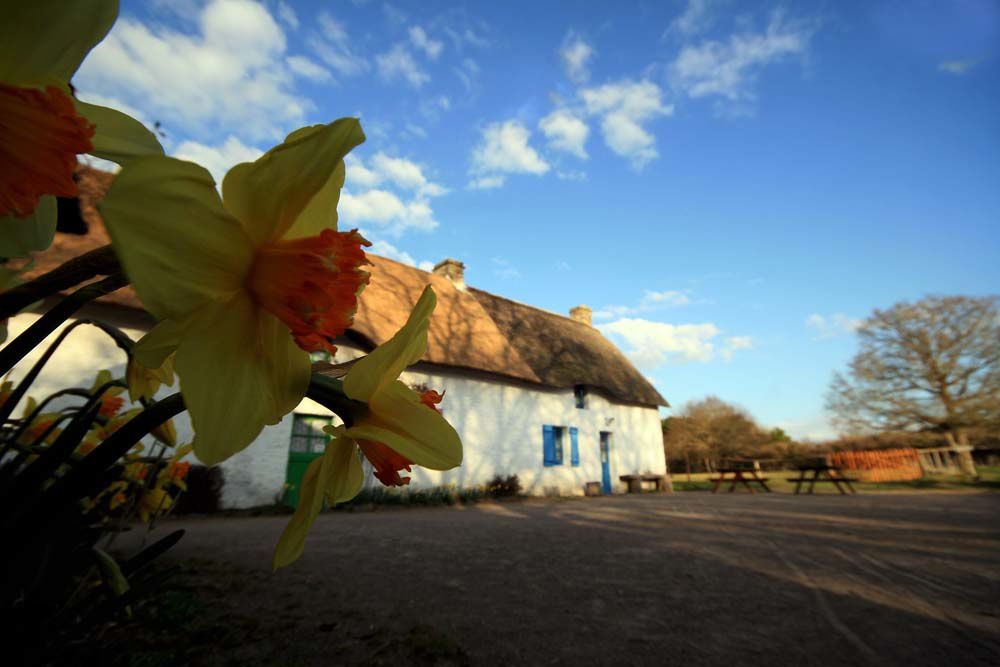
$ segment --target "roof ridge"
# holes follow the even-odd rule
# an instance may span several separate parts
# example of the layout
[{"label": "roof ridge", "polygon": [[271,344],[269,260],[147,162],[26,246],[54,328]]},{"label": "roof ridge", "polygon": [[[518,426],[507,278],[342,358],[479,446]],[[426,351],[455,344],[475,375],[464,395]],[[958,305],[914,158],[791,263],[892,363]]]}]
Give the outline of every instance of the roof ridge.
[{"label": "roof ridge", "polygon": [[502,299],[506,301],[550,315],[556,316],[574,323],[578,325],[587,327],[591,329],[597,329],[595,325],[590,325],[575,319],[569,315],[564,314],[534,305],[523,302],[501,295],[495,294],[479,288],[471,287],[468,289],[486,294],[492,297]]}]

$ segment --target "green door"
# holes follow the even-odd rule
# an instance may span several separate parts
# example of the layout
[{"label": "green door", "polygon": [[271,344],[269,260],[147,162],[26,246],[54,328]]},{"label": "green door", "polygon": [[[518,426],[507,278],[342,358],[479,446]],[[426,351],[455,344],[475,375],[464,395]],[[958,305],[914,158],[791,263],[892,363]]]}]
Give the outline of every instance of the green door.
[{"label": "green door", "polygon": [[310,463],[323,454],[329,436],[322,431],[323,427],[331,423],[331,418],[326,416],[306,415],[295,414],[293,424],[286,474],[286,483],[283,499],[284,504],[292,508],[296,508],[298,503],[301,481]]}]

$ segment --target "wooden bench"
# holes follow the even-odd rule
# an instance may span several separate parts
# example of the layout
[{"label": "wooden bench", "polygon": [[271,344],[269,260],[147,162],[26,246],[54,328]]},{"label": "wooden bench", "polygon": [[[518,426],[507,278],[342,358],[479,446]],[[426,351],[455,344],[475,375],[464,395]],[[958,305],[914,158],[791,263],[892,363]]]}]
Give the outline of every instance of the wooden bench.
[{"label": "wooden bench", "polygon": [[[759,475],[759,471],[752,467],[739,465],[737,466],[717,469],[719,476],[708,480],[714,483],[712,492],[716,493],[724,482],[730,482],[729,492],[733,492],[738,484],[744,485],[751,494],[755,492],[752,484],[759,484],[764,491],[769,493],[771,491],[767,484],[768,478]],[[725,477],[730,473],[733,477]]]},{"label": "wooden bench", "polygon": [[668,475],[644,474],[639,475],[622,475],[618,478],[627,484],[628,489],[628,493],[642,493],[642,487],[643,483],[653,483],[656,492],[672,492],[673,490],[671,481]]},{"label": "wooden bench", "polygon": [[839,467],[825,464],[800,466],[796,469],[801,473],[795,478],[787,478],[787,481],[796,483],[795,494],[799,494],[804,483],[809,482],[808,494],[814,493],[814,487],[817,482],[834,484],[841,495],[845,495],[849,492],[845,491],[841,484],[845,486],[851,494],[857,494],[851,483],[858,479],[845,476]]}]

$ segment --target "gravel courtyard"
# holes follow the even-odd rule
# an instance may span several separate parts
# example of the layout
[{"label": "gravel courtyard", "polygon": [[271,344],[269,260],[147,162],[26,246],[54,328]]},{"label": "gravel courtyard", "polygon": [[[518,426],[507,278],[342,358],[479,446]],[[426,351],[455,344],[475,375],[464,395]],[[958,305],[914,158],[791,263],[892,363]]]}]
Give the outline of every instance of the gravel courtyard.
[{"label": "gravel courtyard", "polygon": [[190,519],[164,522],[155,534],[185,527],[187,535],[164,560],[184,566],[175,582],[197,592],[201,605],[190,621],[191,635],[217,639],[204,664],[317,665],[352,664],[460,664],[483,665],[558,664],[731,665],[1000,665],[1000,494],[884,494],[853,497],[683,493],[677,495],[512,502],[423,509],[340,512],[320,516],[301,561],[285,571],[270,572],[270,553],[287,517]]}]

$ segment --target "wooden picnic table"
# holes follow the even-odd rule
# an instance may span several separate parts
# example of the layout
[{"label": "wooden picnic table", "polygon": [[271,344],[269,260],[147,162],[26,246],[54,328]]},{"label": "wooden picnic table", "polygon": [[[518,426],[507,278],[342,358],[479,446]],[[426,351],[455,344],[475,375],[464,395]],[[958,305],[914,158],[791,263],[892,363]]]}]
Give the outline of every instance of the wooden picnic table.
[{"label": "wooden picnic table", "polygon": [[[716,493],[724,482],[729,481],[730,483],[729,492],[733,492],[738,484],[743,484],[751,493],[755,492],[752,484],[759,484],[765,492],[772,492],[767,485],[767,478],[760,475],[760,471],[755,466],[739,465],[720,467],[716,469],[718,476],[709,480],[714,482],[713,493]],[[727,474],[732,475],[732,477],[726,478]]]},{"label": "wooden picnic table", "polygon": [[814,463],[796,466],[800,476],[793,478],[788,478],[789,482],[796,482],[795,494],[799,494],[803,484],[809,482],[808,493],[813,494],[814,487],[817,482],[834,484],[842,496],[848,493],[841,485],[845,485],[851,494],[856,494],[855,490],[851,483],[853,479],[844,475],[841,467],[824,463]]}]

